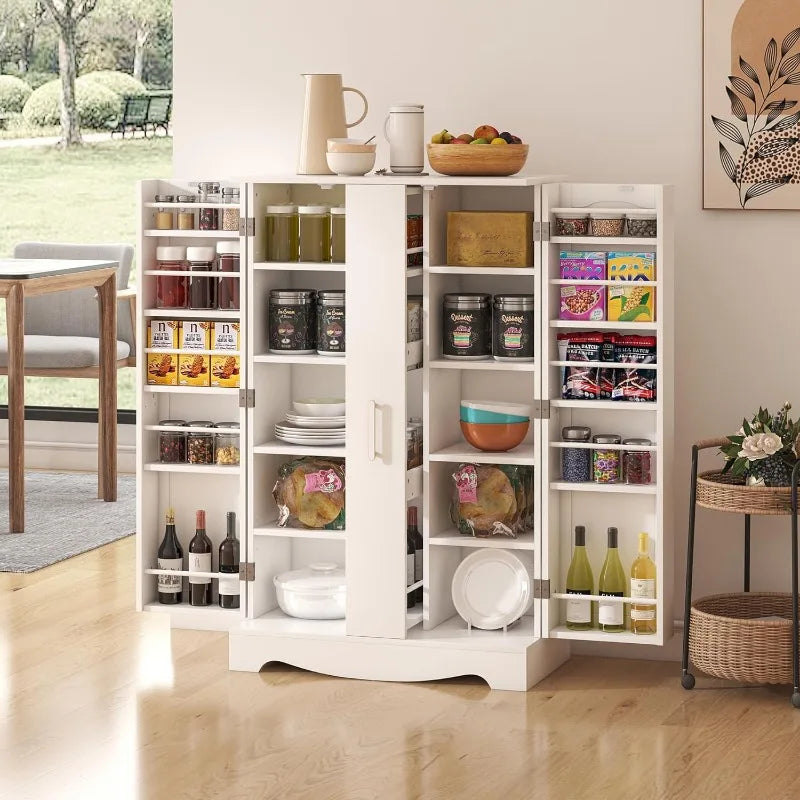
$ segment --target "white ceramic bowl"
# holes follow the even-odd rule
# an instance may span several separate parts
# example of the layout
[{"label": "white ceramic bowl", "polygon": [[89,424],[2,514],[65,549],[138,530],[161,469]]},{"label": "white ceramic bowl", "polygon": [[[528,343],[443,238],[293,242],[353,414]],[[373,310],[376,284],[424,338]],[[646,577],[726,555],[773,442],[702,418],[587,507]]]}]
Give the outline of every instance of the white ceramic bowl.
[{"label": "white ceramic bowl", "polygon": [[346,410],[346,404],[344,399],[340,398],[303,398],[297,401],[293,401],[293,406],[296,413],[303,415],[319,417],[332,417],[345,416]]},{"label": "white ceramic bowl", "polygon": [[334,563],[321,562],[310,564],[308,568],[286,572],[275,576],[273,580],[279,607],[289,616],[305,619],[344,619],[346,609],[346,580],[344,570]]},{"label": "white ceramic bowl", "polygon": [[365,144],[364,140],[352,138],[329,138],[327,141],[327,152],[332,153],[375,153],[377,145],[376,143]]},{"label": "white ceramic bowl", "polygon": [[374,167],[376,156],[374,152],[358,152],[354,153],[328,152],[326,156],[328,166],[336,175],[357,176],[364,175],[370,171]]}]

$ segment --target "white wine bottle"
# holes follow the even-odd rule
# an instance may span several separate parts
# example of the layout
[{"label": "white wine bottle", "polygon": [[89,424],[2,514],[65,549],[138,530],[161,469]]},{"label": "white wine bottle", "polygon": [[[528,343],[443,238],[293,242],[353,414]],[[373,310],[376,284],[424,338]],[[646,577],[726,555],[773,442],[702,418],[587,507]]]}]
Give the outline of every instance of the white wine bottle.
[{"label": "white wine bottle", "polygon": [[[656,599],[656,565],[649,556],[649,538],[647,533],[639,533],[639,543],[638,556],[633,562],[631,570],[631,598]],[[657,630],[656,613],[656,605],[644,605],[631,603],[631,631],[635,634],[655,634]]]},{"label": "white wine bottle", "polygon": [[[616,597],[625,597],[626,583],[626,575],[619,558],[618,543],[618,530],[614,527],[608,527],[608,548],[606,558],[600,573],[598,585],[598,594],[603,596]],[[600,629],[607,632],[620,632],[625,630],[624,603],[617,601],[606,601],[600,600],[598,604],[598,621]]]},{"label": "white wine bottle", "polygon": [[[585,526],[575,526],[575,545],[566,580],[566,593],[573,595],[592,595],[594,586],[593,574],[587,555],[585,545]],[[566,620],[566,628],[573,630],[587,630],[592,628],[592,604],[590,600],[576,599],[567,599]]]}]

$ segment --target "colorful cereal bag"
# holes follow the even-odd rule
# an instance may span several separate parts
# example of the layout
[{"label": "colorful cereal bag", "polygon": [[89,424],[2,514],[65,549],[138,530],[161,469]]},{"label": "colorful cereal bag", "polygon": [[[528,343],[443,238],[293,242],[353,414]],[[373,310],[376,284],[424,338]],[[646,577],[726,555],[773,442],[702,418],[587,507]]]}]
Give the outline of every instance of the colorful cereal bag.
[{"label": "colorful cereal bag", "polygon": [[609,252],[608,257],[608,273],[610,281],[618,282],[622,285],[609,287],[608,304],[608,320],[624,322],[652,322],[654,318],[655,287],[636,285],[636,281],[655,281],[655,253],[627,252]]},{"label": "colorful cereal bag", "polygon": [[[561,300],[559,317],[563,320],[588,320],[597,321],[605,319],[606,311],[606,286],[593,287],[580,282],[575,285],[562,285],[560,294]],[[560,274],[562,280],[589,281],[606,279],[606,256],[604,252],[572,252],[562,251],[560,255]]]}]

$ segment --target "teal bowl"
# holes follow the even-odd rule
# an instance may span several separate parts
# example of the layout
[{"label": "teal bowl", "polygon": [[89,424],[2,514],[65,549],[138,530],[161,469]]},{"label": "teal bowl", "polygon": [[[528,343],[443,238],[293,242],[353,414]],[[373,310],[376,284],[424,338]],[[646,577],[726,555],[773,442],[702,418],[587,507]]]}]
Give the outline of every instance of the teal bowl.
[{"label": "teal bowl", "polygon": [[461,406],[460,411],[460,419],[462,422],[483,424],[512,424],[529,421],[529,417],[525,416],[521,416],[470,408]]}]

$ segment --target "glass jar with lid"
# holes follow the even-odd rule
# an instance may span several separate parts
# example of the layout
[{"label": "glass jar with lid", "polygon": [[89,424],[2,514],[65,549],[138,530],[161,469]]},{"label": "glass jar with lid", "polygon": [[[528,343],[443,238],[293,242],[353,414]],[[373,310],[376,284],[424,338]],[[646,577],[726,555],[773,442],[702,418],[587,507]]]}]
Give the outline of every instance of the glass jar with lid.
[{"label": "glass jar with lid", "polygon": [[216,308],[216,278],[213,274],[216,253],[214,247],[210,246],[186,247],[186,256],[190,272],[188,292],[188,309],[208,310]]},{"label": "glass jar with lid", "polygon": [[217,260],[217,270],[221,273],[235,273],[235,277],[219,277],[217,289],[217,305],[220,310],[240,310],[240,241],[219,241],[216,246]]},{"label": "glass jar with lid", "polygon": [[239,206],[240,198],[240,191],[238,187],[224,187],[222,190],[222,202],[224,206],[237,206],[235,207],[224,207],[222,211],[222,231],[239,231],[240,223],[240,210]]},{"label": "glass jar with lid", "polygon": [[331,261],[331,219],[328,206],[323,205],[298,206],[299,226],[299,262],[321,263]]},{"label": "glass jar with lid", "polygon": [[310,354],[316,352],[316,294],[314,290],[298,289],[294,290],[270,290],[268,316],[268,336],[270,353],[280,353],[291,352],[297,354]]},{"label": "glass jar with lid", "polygon": [[[591,481],[591,448],[573,447],[563,447],[562,452],[562,481],[574,483],[585,483]],[[567,426],[562,428],[562,440],[568,443],[585,444],[589,443],[591,436],[591,428],[584,426]]]},{"label": "glass jar with lid", "polygon": [[345,252],[346,230],[346,219],[344,207],[333,207],[330,209],[331,219],[331,261],[335,263],[344,263],[346,258]]},{"label": "glass jar with lid", "polygon": [[219,182],[210,181],[206,182],[200,182],[198,185],[199,203],[203,204],[200,209],[199,222],[199,230],[218,230],[220,226],[219,208],[214,206],[219,204],[221,199]]},{"label": "glass jar with lid", "polygon": [[[195,210],[183,207],[179,209],[177,215],[177,230],[194,230],[196,218]],[[193,195],[177,195],[177,202],[185,205],[189,205],[196,202],[196,197]]]},{"label": "glass jar with lid", "polygon": [[[161,206],[157,206],[154,222],[154,228],[160,230],[170,230],[174,228],[174,215],[172,209]],[[160,194],[155,196],[155,202],[158,204],[170,204],[174,202],[174,195],[164,195]]]},{"label": "glass jar with lid", "polygon": [[299,226],[297,206],[292,204],[267,205],[265,212],[265,261],[285,263],[299,261]]},{"label": "glass jar with lid", "polygon": [[487,294],[477,294],[460,293],[456,294],[445,294],[443,299],[442,330],[442,350],[444,359],[476,360],[490,358],[492,350],[492,311],[490,306],[491,296]]},{"label": "glass jar with lid", "polygon": [[170,276],[168,272],[186,271],[186,248],[181,246],[158,246],[156,250],[156,269],[166,274],[156,276],[156,291],[155,308],[186,308],[188,279],[185,275]]},{"label": "glass jar with lid", "polygon": [[621,482],[622,476],[621,451],[616,448],[608,448],[607,445],[621,445],[621,436],[614,434],[598,434],[593,437],[593,444],[600,445],[592,450],[593,476],[594,483],[609,484]]},{"label": "glass jar with lid", "polygon": [[210,429],[205,431],[190,431],[187,435],[187,462],[191,464],[214,464],[214,434],[212,430],[214,426],[212,421],[204,420],[192,421],[188,423],[188,428],[201,428]]},{"label": "glass jar with lid", "polygon": [[[623,455],[623,472],[625,483],[630,484],[648,484],[652,483],[651,462],[651,453],[647,450],[624,450]],[[622,441],[624,446],[647,447],[652,446],[652,442],[645,438],[628,438]]]},{"label": "glass jar with lid", "polygon": [[320,290],[317,294],[317,310],[316,314],[317,326],[316,344],[318,354],[326,356],[345,356],[346,330],[345,295],[344,290]]},{"label": "glass jar with lid", "polygon": [[222,465],[238,465],[240,462],[240,424],[237,422],[220,422],[215,425],[215,463]]},{"label": "glass jar with lid", "polygon": [[[186,439],[187,435],[185,431],[176,430],[172,431],[159,431],[159,459],[161,463],[185,463],[186,459]],[[165,419],[158,422],[158,426],[168,426],[174,428],[186,427],[187,423],[185,420],[173,419]]]}]

